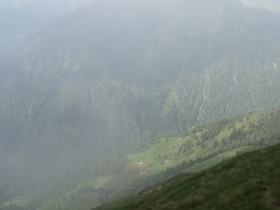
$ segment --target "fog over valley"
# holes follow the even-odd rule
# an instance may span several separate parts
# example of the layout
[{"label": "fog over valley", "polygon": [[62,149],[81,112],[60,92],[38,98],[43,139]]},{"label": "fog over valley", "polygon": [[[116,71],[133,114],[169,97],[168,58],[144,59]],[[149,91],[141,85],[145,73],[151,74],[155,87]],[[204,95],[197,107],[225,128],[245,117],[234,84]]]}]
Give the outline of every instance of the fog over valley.
[{"label": "fog over valley", "polygon": [[0,0],[0,44],[1,44],[0,55],[2,57],[6,55],[16,48],[21,45],[37,32],[43,27],[59,18],[69,14],[74,11],[81,6],[85,5],[91,1],[89,0],[61,0],[57,1],[51,0],[36,0],[32,1],[28,0],[20,0],[16,1],[8,0]]},{"label": "fog over valley", "polygon": [[[273,0],[118,0],[22,0],[14,1],[0,0],[0,202],[0,210],[61,210],[126,209],[278,209],[279,186],[268,180],[279,180],[278,147],[265,148],[280,143],[279,123],[280,113],[280,2]],[[220,177],[235,175],[229,184]],[[206,186],[212,186],[213,193],[208,196]],[[257,164],[260,154],[264,153],[262,164]],[[238,201],[242,197],[246,198],[245,205]],[[246,167],[249,161],[254,168]]]}]

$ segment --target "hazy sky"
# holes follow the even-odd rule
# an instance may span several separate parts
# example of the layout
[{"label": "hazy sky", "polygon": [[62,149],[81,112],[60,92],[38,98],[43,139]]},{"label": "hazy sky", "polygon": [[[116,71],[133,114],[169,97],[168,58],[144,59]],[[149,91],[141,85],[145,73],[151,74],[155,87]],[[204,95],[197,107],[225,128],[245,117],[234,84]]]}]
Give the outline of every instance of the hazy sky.
[{"label": "hazy sky", "polygon": [[75,10],[80,7],[90,2],[92,0],[0,0],[0,47],[1,45],[0,53],[0,57],[7,54],[27,40],[29,37],[37,32],[43,27],[48,24],[55,21],[60,17],[67,15]]}]

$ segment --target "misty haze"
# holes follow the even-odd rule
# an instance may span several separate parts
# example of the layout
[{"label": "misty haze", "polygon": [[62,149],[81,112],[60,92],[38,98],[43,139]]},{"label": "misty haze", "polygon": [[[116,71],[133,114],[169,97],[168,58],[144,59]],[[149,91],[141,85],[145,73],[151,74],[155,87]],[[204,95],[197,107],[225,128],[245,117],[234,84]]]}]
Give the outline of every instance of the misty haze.
[{"label": "misty haze", "polygon": [[280,128],[280,2],[275,0],[51,0],[0,0],[0,210],[44,210],[143,209],[148,210],[181,209],[280,209]]}]

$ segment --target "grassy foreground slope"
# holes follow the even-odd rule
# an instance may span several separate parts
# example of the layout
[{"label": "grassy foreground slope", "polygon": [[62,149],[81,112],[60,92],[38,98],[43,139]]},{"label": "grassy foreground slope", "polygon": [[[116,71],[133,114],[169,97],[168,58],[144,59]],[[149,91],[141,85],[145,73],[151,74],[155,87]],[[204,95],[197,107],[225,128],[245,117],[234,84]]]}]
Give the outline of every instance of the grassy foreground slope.
[{"label": "grassy foreground slope", "polygon": [[279,163],[280,159],[280,144],[268,148],[244,154],[231,159],[226,160],[210,169],[204,170],[193,175],[180,175],[166,182],[145,190],[136,196],[118,203],[111,203],[95,208],[99,210],[116,209],[131,209],[135,210],[139,209],[155,209],[159,210],[170,209],[231,209],[280,209],[280,167]]},{"label": "grassy foreground slope", "polygon": [[20,204],[20,199],[28,204],[21,204],[29,210],[47,210],[51,209],[56,210],[88,210],[101,204],[102,203],[114,200],[128,194],[138,192],[148,187],[164,181],[178,173],[183,171],[188,172],[197,172],[218,164],[224,160],[228,160],[238,154],[255,150],[280,143],[280,133],[279,129],[280,115],[280,110],[274,110],[248,114],[232,120],[223,119],[219,121],[200,125],[190,129],[185,135],[180,136],[173,134],[161,136],[137,146],[125,148],[121,150],[113,152],[102,158],[85,171],[81,170],[81,176],[71,179],[69,177],[51,187],[47,190],[35,194],[30,198],[16,198],[10,203],[15,204]]},{"label": "grassy foreground slope", "polygon": [[[110,202],[124,197],[129,194],[134,194],[158,183],[160,183],[181,172],[198,172],[240,154],[280,143],[280,132],[279,128],[280,116],[280,110],[272,110],[255,113],[249,113],[236,119],[222,119],[215,122],[202,124],[188,130],[184,135],[172,134],[159,136],[149,141],[144,142],[140,145],[136,145],[112,152],[91,165],[91,167],[85,168],[53,185],[47,189],[37,192],[33,196],[19,197],[14,197],[11,201],[4,203],[6,208],[10,205],[18,205],[29,210],[88,210],[105,202]],[[173,180],[178,180],[176,176]]]},{"label": "grassy foreground slope", "polygon": [[[251,111],[259,111],[280,107],[280,38],[280,21],[268,10],[262,10],[244,7],[238,0],[225,1],[219,0],[176,0],[172,1],[166,0],[103,0],[95,1],[48,26],[42,30],[27,43],[5,59],[0,61],[0,166],[1,170],[0,183],[0,203],[5,203],[17,197],[29,196],[40,190],[48,188],[50,184],[66,179],[75,172],[87,168],[102,156],[118,148],[131,147],[163,133],[184,133],[194,125],[219,119],[236,117]],[[138,162],[142,162],[151,169],[145,174],[152,174],[176,163],[176,158],[183,159],[183,156],[196,160],[200,154],[214,154],[211,146],[215,145],[225,153],[227,138],[211,141],[216,134],[208,132],[202,127],[197,136],[194,135],[195,146],[191,146],[192,140],[180,140],[181,147],[174,145],[170,154],[151,160],[143,160],[142,156]],[[107,180],[123,169],[122,164],[105,162],[94,171]],[[44,209],[66,208],[64,199],[74,201],[66,194],[65,198]],[[39,199],[32,199],[32,210],[47,202],[46,195]],[[243,144],[243,139],[231,142],[234,147]],[[82,200],[91,196],[73,192]],[[201,131],[205,132],[202,141],[198,141]],[[181,149],[180,154],[176,153],[176,148]]]}]

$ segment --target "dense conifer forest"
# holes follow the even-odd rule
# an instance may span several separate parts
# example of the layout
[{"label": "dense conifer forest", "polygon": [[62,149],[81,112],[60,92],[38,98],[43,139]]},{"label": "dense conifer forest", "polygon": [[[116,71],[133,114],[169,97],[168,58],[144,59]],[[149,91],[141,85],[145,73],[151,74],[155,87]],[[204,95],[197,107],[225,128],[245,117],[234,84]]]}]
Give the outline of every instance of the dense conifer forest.
[{"label": "dense conifer forest", "polygon": [[[0,58],[0,202],[3,209],[54,210],[90,209],[104,202],[122,197],[127,194],[138,192],[146,187],[159,183],[182,171],[193,173],[207,168],[239,154],[253,150],[261,149],[279,142],[280,74],[280,4],[274,0],[210,0],[134,0],[106,0],[86,1],[75,1],[60,14],[64,16],[47,25],[35,33],[36,28],[29,29],[35,34],[11,52]],[[18,26],[24,31],[26,24],[17,24],[19,19],[23,22],[33,17],[30,11],[35,11],[43,1],[29,2],[24,0],[14,3],[4,1],[0,3],[1,20],[0,39],[10,33],[18,32]],[[84,5],[88,5],[71,10],[73,5]],[[69,1],[59,2],[59,9]],[[37,2],[37,6],[28,7]]]}]

